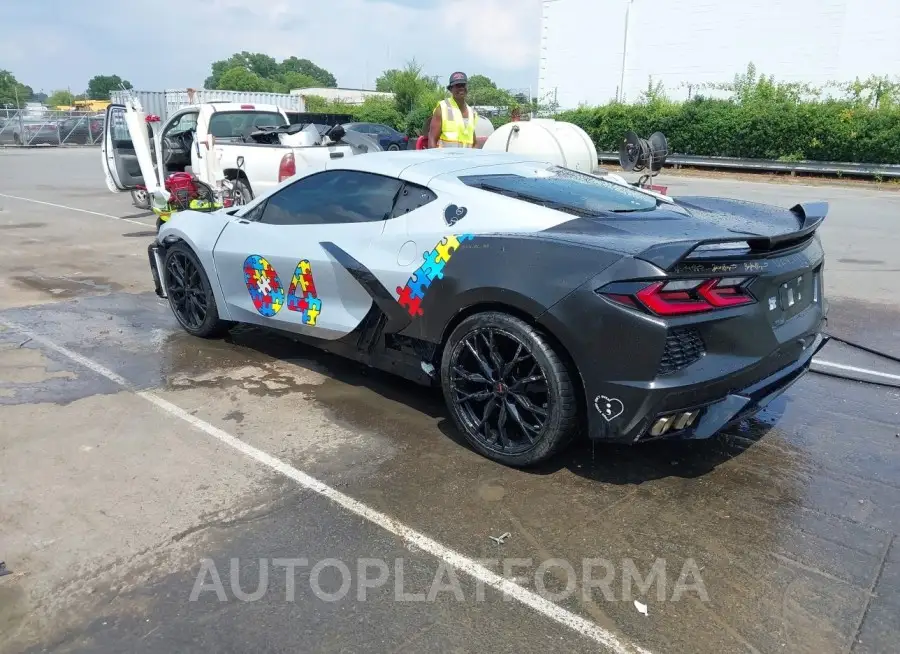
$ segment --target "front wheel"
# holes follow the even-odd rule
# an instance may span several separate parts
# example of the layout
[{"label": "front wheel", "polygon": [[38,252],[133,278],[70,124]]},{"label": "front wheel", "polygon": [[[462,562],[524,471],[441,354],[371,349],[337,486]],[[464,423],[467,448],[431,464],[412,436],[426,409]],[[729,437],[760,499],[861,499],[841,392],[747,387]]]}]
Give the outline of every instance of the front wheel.
[{"label": "front wheel", "polygon": [[220,335],[229,329],[230,324],[220,319],[209,279],[194,252],[184,243],[178,242],[167,249],[164,261],[164,279],[170,308],[183,329],[194,336],[208,338]]},{"label": "front wheel", "polygon": [[498,462],[513,466],[533,465],[548,458],[568,444],[577,431],[578,407],[576,387],[565,364],[546,338],[537,330],[518,318],[500,312],[485,312],[468,317],[453,331],[445,345],[441,368],[442,389],[447,406],[456,425],[476,451]]}]

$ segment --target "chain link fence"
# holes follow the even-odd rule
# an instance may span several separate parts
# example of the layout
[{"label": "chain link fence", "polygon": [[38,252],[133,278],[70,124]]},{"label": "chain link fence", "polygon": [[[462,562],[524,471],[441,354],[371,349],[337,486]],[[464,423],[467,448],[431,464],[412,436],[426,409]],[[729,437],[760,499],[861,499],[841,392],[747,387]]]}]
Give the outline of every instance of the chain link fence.
[{"label": "chain link fence", "polygon": [[47,111],[39,114],[23,111],[0,109],[0,146],[25,146],[48,145],[55,146],[78,145],[97,145],[101,144],[105,123],[105,113],[70,111]]}]

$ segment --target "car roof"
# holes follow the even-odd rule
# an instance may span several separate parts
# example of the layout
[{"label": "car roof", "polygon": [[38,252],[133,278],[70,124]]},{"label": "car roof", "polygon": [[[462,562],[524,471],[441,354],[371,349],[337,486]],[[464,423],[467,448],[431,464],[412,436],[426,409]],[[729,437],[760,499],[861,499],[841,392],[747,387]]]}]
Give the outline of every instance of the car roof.
[{"label": "car roof", "polygon": [[425,185],[436,177],[449,174],[458,174],[481,167],[532,162],[551,163],[540,159],[501,152],[487,152],[476,149],[440,149],[404,150],[393,152],[380,152],[343,158],[329,163],[328,168],[354,170],[379,174],[400,178],[411,182]]}]

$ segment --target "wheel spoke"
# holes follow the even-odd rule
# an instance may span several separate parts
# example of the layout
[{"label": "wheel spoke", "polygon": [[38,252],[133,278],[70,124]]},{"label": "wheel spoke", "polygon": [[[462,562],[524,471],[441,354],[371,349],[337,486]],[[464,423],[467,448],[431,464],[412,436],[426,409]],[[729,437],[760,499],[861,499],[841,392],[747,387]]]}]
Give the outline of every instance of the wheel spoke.
[{"label": "wheel spoke", "polygon": [[505,402],[505,403],[510,414],[515,422],[519,425],[524,436],[533,444],[535,441],[535,436],[538,430],[529,425],[523,420],[514,404],[508,401]]},{"label": "wheel spoke", "polygon": [[[456,398],[456,403],[461,403],[471,401],[479,401],[486,400],[492,396],[492,391],[488,390],[484,390],[467,394],[465,396]],[[462,392],[458,389],[454,389],[457,394]]]},{"label": "wheel spoke", "polygon": [[483,338],[488,348],[489,357],[494,366],[494,370],[498,373],[498,379],[502,379],[501,371],[503,370],[504,366],[503,360],[497,347],[493,331],[489,331],[487,336],[482,335]]},{"label": "wheel spoke", "polygon": [[501,446],[505,449],[510,446],[510,440],[506,432],[506,425],[508,414],[507,402],[505,401],[501,404],[500,411],[500,415],[498,421],[498,436]]},{"label": "wheel spoke", "polygon": [[474,383],[491,384],[492,380],[485,378],[481,373],[471,373],[456,365],[453,370],[454,373],[465,380]]},{"label": "wheel spoke", "polygon": [[515,391],[520,391],[524,385],[540,381],[545,381],[545,377],[542,375],[533,375],[520,380],[515,382],[510,385],[510,390]]},{"label": "wheel spoke", "polygon": [[[478,431],[481,432],[484,428],[488,426],[488,418],[490,417],[497,405],[497,399],[493,396],[485,406],[481,420],[478,425]],[[485,438],[489,437],[489,433],[484,433]]]},{"label": "wheel spoke", "polygon": [[536,405],[526,396],[520,393],[510,393],[514,400],[523,408],[529,411],[536,416],[546,417],[548,413],[545,409]]},{"label": "wheel spoke", "polygon": [[483,359],[482,355],[478,352],[477,347],[473,346],[472,342],[468,339],[466,339],[465,343],[470,352],[476,360],[484,375],[489,380],[493,379],[493,371],[487,362]]},{"label": "wheel spoke", "polygon": [[518,343],[516,351],[511,361],[510,361],[503,367],[501,375],[502,379],[506,379],[516,364],[528,358],[528,355],[520,358],[520,354],[523,348],[522,343]]}]

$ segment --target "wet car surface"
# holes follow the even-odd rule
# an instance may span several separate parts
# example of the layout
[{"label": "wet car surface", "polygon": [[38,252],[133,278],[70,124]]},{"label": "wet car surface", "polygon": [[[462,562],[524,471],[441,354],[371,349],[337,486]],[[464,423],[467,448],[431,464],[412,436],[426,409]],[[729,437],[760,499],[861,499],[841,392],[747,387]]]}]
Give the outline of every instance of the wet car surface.
[{"label": "wet car surface", "polygon": [[[180,331],[166,304],[154,297],[145,254],[154,221],[103,188],[97,151],[0,152],[0,510],[0,556],[11,573],[0,577],[0,651],[423,651],[503,651],[800,652],[892,652],[900,635],[900,389],[810,373],[762,413],[711,440],[630,447],[580,444],[538,469],[516,470],[496,465],[470,451],[452,427],[439,395],[255,328],[239,328],[222,341],[200,341]],[[900,356],[900,313],[892,291],[900,263],[900,194],[870,189],[773,185],[672,177],[669,192],[718,194],[786,205],[824,197],[833,205],[823,233],[830,332]],[[471,575],[441,565],[443,560],[253,458],[260,451],[442,545],[501,574],[505,565],[521,587],[551,598],[562,614],[480,587]],[[871,373],[884,384],[900,383],[900,364],[833,342],[816,359]],[[368,590],[359,583],[359,566],[368,559],[370,580],[385,572],[384,581]],[[598,628],[590,633],[560,623],[573,614]],[[297,570],[292,593],[284,571],[294,558]],[[342,595],[341,562],[348,567],[349,589]],[[600,646],[596,634],[614,636],[617,644]]]}]

